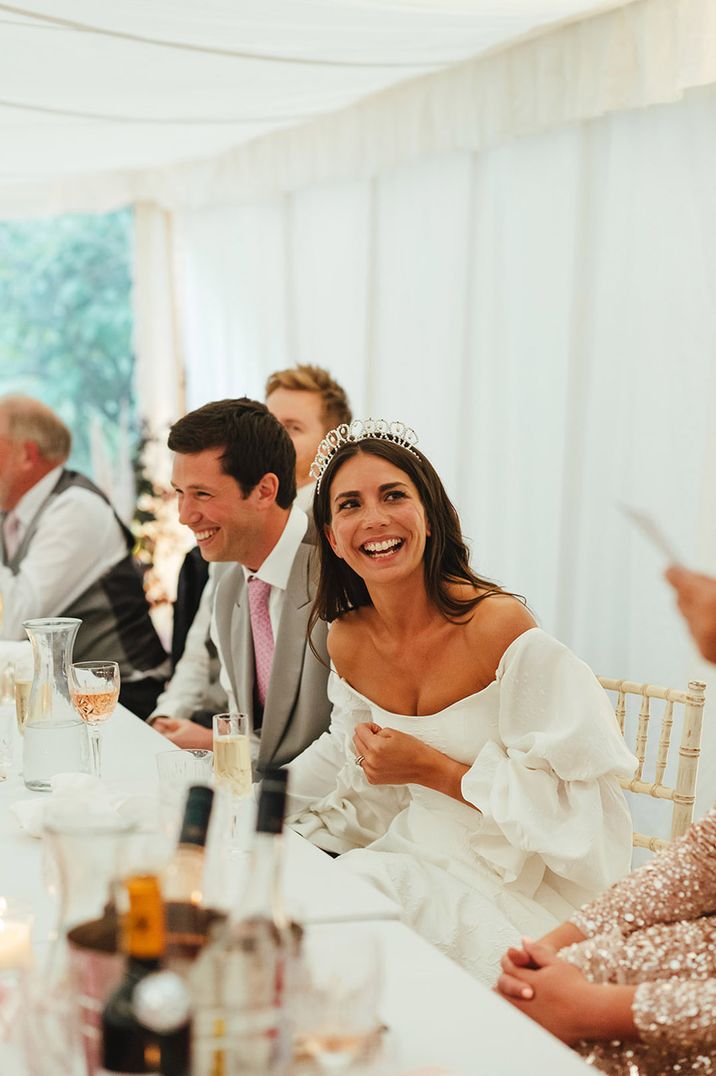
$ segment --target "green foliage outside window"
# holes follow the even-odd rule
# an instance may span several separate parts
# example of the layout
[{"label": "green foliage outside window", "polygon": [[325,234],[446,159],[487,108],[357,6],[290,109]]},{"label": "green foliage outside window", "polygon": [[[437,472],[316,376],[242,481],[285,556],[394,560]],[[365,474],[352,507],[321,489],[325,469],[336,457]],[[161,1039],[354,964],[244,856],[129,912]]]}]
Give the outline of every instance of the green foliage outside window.
[{"label": "green foliage outside window", "polygon": [[124,411],[131,428],[136,427],[133,377],[131,276],[132,258],[132,213],[129,209],[102,215],[73,215],[26,221],[0,221],[0,393],[22,393],[41,399],[61,416],[73,433],[72,465],[91,476],[90,433],[92,416],[97,416],[110,454],[116,453],[121,415]]}]

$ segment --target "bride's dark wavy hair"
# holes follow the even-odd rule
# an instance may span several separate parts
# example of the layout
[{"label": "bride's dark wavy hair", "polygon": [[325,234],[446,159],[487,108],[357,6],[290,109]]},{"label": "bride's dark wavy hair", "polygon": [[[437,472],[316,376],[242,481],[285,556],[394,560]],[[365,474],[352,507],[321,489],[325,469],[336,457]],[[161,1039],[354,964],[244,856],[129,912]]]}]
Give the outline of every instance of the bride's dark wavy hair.
[{"label": "bride's dark wavy hair", "polygon": [[[507,593],[498,585],[477,575],[469,565],[469,552],[462,535],[459,517],[431,463],[417,449],[410,451],[390,441],[367,437],[358,443],[348,443],[337,450],[324,471],[320,487],[314,496],[313,512],[319,543],[320,577],[309,624],[309,636],[319,620],[331,622],[348,611],[372,604],[365,582],[358,574],[333,552],[325,533],[325,526],[331,523],[330,492],[333,479],[343,464],[360,453],[376,456],[390,462],[409,477],[416,488],[425,511],[431,534],[427,537],[424,558],[424,578],[428,596],[445,618],[457,622],[467,619],[477,605],[491,595]],[[465,598],[456,597],[450,590],[457,582],[481,589],[481,593]]]}]

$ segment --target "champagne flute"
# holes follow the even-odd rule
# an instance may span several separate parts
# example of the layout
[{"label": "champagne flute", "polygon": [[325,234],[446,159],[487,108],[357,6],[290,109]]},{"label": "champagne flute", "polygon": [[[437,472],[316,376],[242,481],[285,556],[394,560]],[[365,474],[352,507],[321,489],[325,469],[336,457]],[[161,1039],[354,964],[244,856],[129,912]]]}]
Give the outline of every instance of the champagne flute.
[{"label": "champagne flute", "polygon": [[241,834],[240,817],[247,821],[249,817],[241,812],[241,804],[251,798],[252,783],[250,721],[248,715],[240,713],[223,713],[212,716],[215,785],[219,795],[217,804],[231,848],[241,844]]},{"label": "champagne flute", "polygon": [[17,724],[19,733],[23,736],[33,678],[33,664],[31,659],[24,657],[15,662],[14,673],[14,698]]},{"label": "champagne flute", "polygon": [[240,713],[221,713],[213,716],[213,737],[214,769],[217,787],[227,790],[234,799],[242,799],[251,795],[252,787],[251,751],[249,720],[248,715]]},{"label": "champagne flute", "polygon": [[101,777],[101,726],[112,715],[118,701],[120,685],[120,676],[118,664],[112,661],[87,661],[74,663],[71,667],[71,688],[72,702],[83,721],[87,724],[89,732],[91,773],[97,777]]},{"label": "champagne flute", "polygon": [[16,716],[18,730],[21,736],[23,735],[28,709],[30,693],[32,685],[32,678],[21,680],[15,679],[14,690],[14,696]]}]

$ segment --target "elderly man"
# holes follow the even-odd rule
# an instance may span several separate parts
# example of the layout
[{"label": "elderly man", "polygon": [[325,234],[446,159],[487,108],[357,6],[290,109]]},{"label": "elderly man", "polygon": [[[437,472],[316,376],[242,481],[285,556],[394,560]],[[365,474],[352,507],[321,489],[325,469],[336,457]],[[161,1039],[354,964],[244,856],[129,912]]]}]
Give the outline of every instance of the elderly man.
[{"label": "elderly man", "polygon": [[[296,505],[295,450],[285,430],[263,404],[245,398],[212,402],[184,416],[171,429],[168,444],[175,454],[172,482],[178,494],[180,518],[194,533],[203,558],[216,565],[214,572],[214,611],[212,635],[216,644],[230,708],[249,713],[260,736],[257,771],[289,762],[328,727],[331,706],[326,694],[328,671],[325,625],[314,630],[313,642],[323,661],[312,653],[307,640],[307,626],[316,583],[311,553],[313,548],[306,514]],[[199,746],[212,740],[210,730],[159,717],[154,724],[182,746]],[[191,740],[176,734],[188,730]]]},{"label": "elderly man", "polygon": [[140,717],[150,714],[168,669],[166,655],[151,622],[141,580],[131,556],[134,538],[118,518],[104,495],[85,477],[64,467],[71,448],[71,434],[55,413],[36,400],[21,396],[0,397],[0,489],[1,537],[0,592],[3,602],[2,639],[24,639],[23,620],[56,616],[81,618],[83,622],[75,641],[74,655],[77,660],[114,660],[119,663],[122,681],[120,701]]},{"label": "elderly man", "polygon": [[[288,433],[296,453],[296,504],[310,514],[315,483],[308,474],[319,442],[330,429],[342,423],[350,423],[352,416],[346,392],[327,370],[312,364],[301,364],[273,373],[267,379],[265,390],[267,407]],[[224,710],[227,704],[213,673],[216,663],[211,644],[207,647],[213,589],[211,580],[202,594],[195,617],[186,637],[184,652],[165,691],[157,701],[155,712],[150,717],[155,727],[180,747],[210,746],[210,736],[200,726],[209,727],[211,714]],[[187,567],[196,572],[195,555],[198,549],[189,555]]]}]

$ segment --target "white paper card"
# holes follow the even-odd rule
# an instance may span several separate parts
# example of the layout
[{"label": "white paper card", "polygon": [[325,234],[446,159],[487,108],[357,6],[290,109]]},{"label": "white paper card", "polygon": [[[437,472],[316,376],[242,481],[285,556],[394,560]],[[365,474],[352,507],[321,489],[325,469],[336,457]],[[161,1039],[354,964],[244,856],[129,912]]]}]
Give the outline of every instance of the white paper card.
[{"label": "white paper card", "polygon": [[669,564],[681,564],[681,559],[674,547],[662,529],[650,515],[623,503],[619,503],[619,508],[638,528],[642,534],[667,560]]}]

